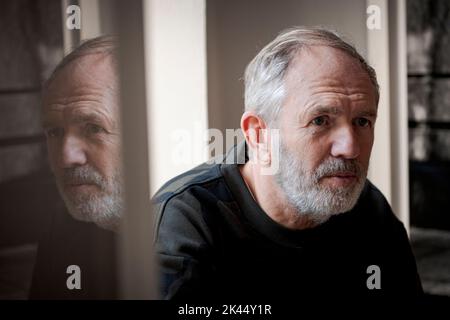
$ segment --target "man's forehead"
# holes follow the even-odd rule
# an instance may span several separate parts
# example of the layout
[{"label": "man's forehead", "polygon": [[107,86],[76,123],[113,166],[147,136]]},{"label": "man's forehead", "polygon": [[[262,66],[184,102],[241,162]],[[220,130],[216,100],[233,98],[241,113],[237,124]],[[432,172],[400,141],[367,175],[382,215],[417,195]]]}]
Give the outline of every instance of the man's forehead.
[{"label": "man's forehead", "polygon": [[111,62],[103,58],[99,59],[98,54],[94,55],[89,55],[75,60],[71,62],[56,74],[49,84],[44,90],[42,100],[44,112],[51,110],[57,110],[64,107],[74,105],[82,105],[86,104],[96,106],[103,106],[107,109],[112,109],[111,106],[118,103],[117,86],[117,77],[114,73],[114,69]]},{"label": "man's forehead", "polygon": [[362,66],[359,60],[351,56],[343,50],[326,46],[312,46],[308,47],[305,47],[298,51],[292,59],[292,60],[287,71],[287,78],[298,78],[302,80],[310,80],[321,77],[342,76],[363,77],[370,81],[367,73]]},{"label": "man's forehead", "polygon": [[112,58],[103,54],[90,54],[75,59],[67,64],[60,70],[58,70],[44,91],[44,96],[53,95],[58,95],[63,96],[71,93],[71,91],[83,89],[112,90],[116,88],[117,81],[117,77],[113,63]]},{"label": "man's forehead", "polygon": [[287,91],[287,99],[294,98],[299,99],[304,101],[319,95],[323,97],[329,95],[336,97],[340,95],[342,97],[346,96],[354,100],[364,100],[376,103],[375,92],[369,76],[358,60],[350,56],[342,50],[323,46],[314,46],[300,50],[294,57],[288,69],[285,79],[285,84]]},{"label": "man's forehead", "polygon": [[54,91],[56,92],[51,91],[46,95],[44,95],[42,102],[42,110],[43,114],[63,112],[66,114],[104,113],[115,114],[118,108],[118,100],[114,93],[109,90],[85,86],[77,88],[75,85],[71,88],[65,88],[68,90]]}]

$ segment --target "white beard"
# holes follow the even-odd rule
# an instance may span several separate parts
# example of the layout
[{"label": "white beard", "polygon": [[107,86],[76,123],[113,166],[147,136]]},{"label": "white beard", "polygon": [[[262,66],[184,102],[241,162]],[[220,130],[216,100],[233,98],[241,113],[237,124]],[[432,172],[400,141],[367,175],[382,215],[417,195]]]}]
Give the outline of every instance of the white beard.
[{"label": "white beard", "polygon": [[[57,186],[69,212],[75,219],[83,221],[92,222],[105,229],[117,231],[123,212],[124,205],[123,192],[123,182],[120,172],[108,181],[101,176],[93,167],[84,166],[66,169],[63,179],[57,179]],[[87,182],[94,183],[101,189],[97,192],[87,193],[69,193],[64,190],[64,182],[75,181],[80,182]]]},{"label": "white beard", "polygon": [[[282,141],[280,143],[280,150],[279,169],[275,176],[276,181],[286,196],[290,204],[297,210],[298,214],[306,217],[317,225],[326,222],[331,216],[346,212],[352,209],[355,205],[363,189],[367,173],[367,169],[362,169],[360,165],[354,160],[347,160],[330,157],[322,163],[316,169],[311,172],[306,171],[300,161],[286,149]],[[353,172],[357,177],[357,182],[349,187],[334,188],[321,185],[319,179],[325,176],[338,171],[346,171]]]}]

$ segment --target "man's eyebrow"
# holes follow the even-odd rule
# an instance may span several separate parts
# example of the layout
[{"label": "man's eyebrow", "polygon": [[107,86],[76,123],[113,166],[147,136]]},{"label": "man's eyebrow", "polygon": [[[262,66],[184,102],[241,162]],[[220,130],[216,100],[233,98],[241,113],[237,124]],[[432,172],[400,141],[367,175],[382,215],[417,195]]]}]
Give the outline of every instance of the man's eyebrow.
[{"label": "man's eyebrow", "polygon": [[[79,123],[92,122],[98,124],[104,124],[106,123],[108,125],[115,126],[115,122],[107,117],[101,114],[89,112],[78,112],[72,115],[70,122],[75,123]],[[53,119],[51,116],[47,116],[49,117],[44,117],[42,120],[42,126],[43,128],[47,128],[58,124],[58,120]]]},{"label": "man's eyebrow", "polygon": [[[318,106],[309,109],[305,112],[315,115],[316,114],[333,114],[335,115],[343,112],[340,108],[331,106]],[[377,117],[377,112],[378,111],[374,110],[364,109],[366,110],[357,111],[357,114],[360,116],[373,117]]]},{"label": "man's eyebrow", "polygon": [[76,123],[85,122],[97,122],[95,123],[101,122],[105,122],[105,121],[109,123],[108,119],[105,117],[101,115],[94,113],[75,113],[72,118],[72,121]]},{"label": "man's eyebrow", "polygon": [[358,114],[359,116],[372,117],[376,118],[377,116],[377,111],[369,110],[365,110],[358,112]]},{"label": "man's eyebrow", "polygon": [[322,114],[326,113],[331,114],[338,114],[342,112],[339,108],[331,106],[327,106],[319,105],[319,106],[311,108],[308,111],[307,109],[307,113],[314,114]]}]

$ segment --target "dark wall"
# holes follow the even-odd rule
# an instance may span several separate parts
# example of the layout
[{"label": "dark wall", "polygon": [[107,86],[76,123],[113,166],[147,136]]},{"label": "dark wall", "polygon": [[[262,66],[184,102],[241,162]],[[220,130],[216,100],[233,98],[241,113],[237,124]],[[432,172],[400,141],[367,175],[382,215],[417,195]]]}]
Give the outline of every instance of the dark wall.
[{"label": "dark wall", "polygon": [[40,104],[41,84],[62,57],[63,52],[61,0],[17,0],[0,2],[0,75],[0,298],[26,298],[37,242],[47,226],[52,212],[61,208],[61,202],[57,194],[47,163],[44,137],[40,124]]},{"label": "dark wall", "polygon": [[411,222],[414,226],[450,230],[450,54],[450,2],[446,0],[407,0],[408,64],[409,127],[410,147]]}]

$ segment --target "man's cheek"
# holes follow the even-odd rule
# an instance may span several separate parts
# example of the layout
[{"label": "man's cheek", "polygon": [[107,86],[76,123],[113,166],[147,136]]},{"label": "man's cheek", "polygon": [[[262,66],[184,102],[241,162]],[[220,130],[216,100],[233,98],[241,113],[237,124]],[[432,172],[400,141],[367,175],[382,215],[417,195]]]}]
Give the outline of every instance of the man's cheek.
[{"label": "man's cheek", "polygon": [[362,151],[361,156],[362,160],[361,161],[363,164],[367,166],[369,162],[371,154],[372,148],[372,144],[364,144],[366,145],[362,145],[361,148]]}]

